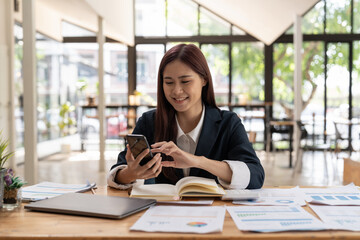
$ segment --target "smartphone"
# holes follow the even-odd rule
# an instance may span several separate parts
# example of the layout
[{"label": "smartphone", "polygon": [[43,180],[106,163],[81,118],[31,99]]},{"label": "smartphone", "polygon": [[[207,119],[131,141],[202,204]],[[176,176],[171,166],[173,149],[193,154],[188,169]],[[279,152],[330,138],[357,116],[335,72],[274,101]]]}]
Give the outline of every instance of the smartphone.
[{"label": "smartphone", "polygon": [[140,165],[143,166],[153,158],[153,154],[150,150],[150,147],[147,140],[145,136],[140,134],[127,134],[126,136],[126,140],[129,145],[129,147],[135,159],[141,152],[142,152],[146,149],[149,149],[149,153],[140,161]]}]

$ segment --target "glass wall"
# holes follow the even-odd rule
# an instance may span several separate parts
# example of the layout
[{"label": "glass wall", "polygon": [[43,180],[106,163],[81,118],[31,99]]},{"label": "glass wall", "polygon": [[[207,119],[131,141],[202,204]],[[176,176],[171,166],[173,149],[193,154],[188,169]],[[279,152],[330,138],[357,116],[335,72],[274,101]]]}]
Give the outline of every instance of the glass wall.
[{"label": "glass wall", "polygon": [[140,104],[149,104],[153,105],[156,104],[157,96],[157,78],[159,65],[165,51],[164,45],[158,44],[160,45],[137,45],[136,48],[136,89],[141,96],[140,98],[141,100]]},{"label": "glass wall", "polygon": [[351,13],[350,8],[351,0],[326,0],[326,30],[325,28],[326,33],[350,33],[351,31]]},{"label": "glass wall", "polygon": [[165,24],[165,0],[155,0],[151,1],[145,0],[135,0],[135,32],[136,36],[165,36],[166,25]]},{"label": "glass wall", "polygon": [[228,104],[229,88],[229,59],[228,55],[229,51],[229,45],[225,44],[204,44],[200,46],[208,63],[212,77],[215,94],[215,99],[217,104]]},{"label": "glass wall", "polygon": [[293,117],[294,92],[293,91],[294,57],[294,48],[292,43],[290,44],[279,43],[274,45],[274,51],[273,80],[273,117],[280,119],[288,119]]},{"label": "glass wall", "polygon": [[231,29],[231,28],[230,24],[217,16],[210,12],[204,8],[201,7],[200,10],[200,21],[199,19],[200,25],[200,35],[230,35]]},{"label": "glass wall", "polygon": [[24,125],[23,106],[24,108],[23,95],[24,91],[23,86],[23,73],[22,69],[23,49],[23,33],[22,28],[18,24],[14,25],[15,45],[14,43],[15,51],[14,49],[15,54],[14,61],[15,59],[14,66],[14,83],[15,87],[14,100],[15,112],[14,110],[15,116],[15,120],[16,142],[16,147],[18,148],[24,146]]},{"label": "glass wall", "polygon": [[197,4],[190,0],[172,0],[167,2],[167,15],[168,19],[167,24],[167,36],[192,36],[198,34],[198,21]]},{"label": "glass wall", "polygon": [[265,81],[264,80],[264,46],[262,43],[242,42],[237,42],[232,44],[232,53],[231,51],[232,59],[232,88],[232,97],[231,102],[237,104],[245,104],[249,102],[263,102],[265,97],[264,88]]},{"label": "glass wall", "polygon": [[[303,43],[302,72],[302,93],[303,107],[301,118],[306,124],[311,125],[307,129],[310,134],[323,139],[334,134],[333,119],[337,117],[350,117],[349,111],[352,104],[352,117],[360,116],[357,104],[360,94],[357,90],[359,83],[358,63],[359,57],[359,43],[358,36],[351,33],[359,33],[360,19],[359,14],[360,0],[321,0],[302,17],[302,31],[306,36]],[[265,73],[265,45],[256,41],[244,38],[247,34],[243,31],[212,12],[195,3],[184,0],[169,1],[165,0],[164,13],[164,20],[167,30],[164,34],[164,39],[156,38],[155,42],[160,45],[166,45],[166,50],[175,44],[170,38],[176,36],[175,41],[180,41],[183,35],[183,42],[198,42],[209,63],[213,76],[216,94],[216,100],[219,105],[264,103],[265,95],[268,91],[265,87],[265,78],[269,73]],[[273,69],[272,93],[273,107],[272,117],[278,119],[293,118],[294,98],[293,82],[294,68],[294,47],[292,43],[292,26],[286,33],[272,44]],[[351,50],[353,51],[352,94],[352,102],[350,105],[350,76],[349,69]],[[174,17],[175,6],[181,13],[186,12],[186,20],[178,22]],[[146,39],[138,38],[135,43],[142,46],[154,44],[154,40],[147,44]],[[187,19],[192,19],[192,24],[187,23]],[[217,37],[227,35],[223,40]],[[146,4],[140,0],[138,4]],[[198,29],[199,36],[195,35]],[[194,17],[198,15],[198,21]],[[172,32],[172,28],[178,32]],[[155,33],[150,35],[159,36]]]},{"label": "glass wall", "polygon": [[357,67],[360,66],[360,41],[355,41],[353,44],[353,62],[352,83],[352,105],[353,109],[352,116],[356,118],[360,118],[360,69]]}]

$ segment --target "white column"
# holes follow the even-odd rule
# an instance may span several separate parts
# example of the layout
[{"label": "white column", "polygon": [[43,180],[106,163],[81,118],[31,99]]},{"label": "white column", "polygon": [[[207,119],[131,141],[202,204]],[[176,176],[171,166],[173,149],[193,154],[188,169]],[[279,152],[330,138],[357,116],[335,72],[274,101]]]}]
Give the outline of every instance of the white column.
[{"label": "white column", "polygon": [[[302,105],[302,98],[301,94],[302,82],[302,47],[303,39],[301,29],[301,16],[296,15],[294,25],[294,62],[295,66],[294,75],[294,121],[300,121],[301,117]],[[301,159],[297,159],[298,157],[298,153],[299,149],[298,148],[301,134],[300,130],[295,123],[294,130],[294,146],[296,161],[302,161]],[[301,166],[301,164],[296,164],[296,166]]]},{"label": "white column", "polygon": [[98,59],[98,72],[99,88],[98,105],[99,127],[99,134],[100,152],[99,171],[104,173],[105,169],[105,132],[106,128],[105,109],[104,86],[104,63],[103,59],[104,55],[104,51],[103,51],[105,39],[103,31],[103,18],[100,16],[98,16],[98,29],[97,40],[99,49],[98,54],[99,54]]},{"label": "white column", "polygon": [[33,184],[37,183],[37,172],[38,168],[37,149],[37,119],[36,80],[36,69],[35,26],[35,0],[27,0],[22,2],[23,4],[23,67],[24,79],[23,77],[24,87],[24,138],[25,160],[25,179],[29,184]]},{"label": "white column", "polygon": [[[16,142],[15,119],[15,106],[14,101],[15,95],[14,72],[15,51],[14,50],[15,46],[14,41],[14,1],[5,1],[7,4],[6,18],[8,19],[7,24],[7,40],[9,48],[8,51],[9,60],[8,69],[9,77],[8,75],[9,87],[9,100],[8,104],[9,112],[9,150],[14,153],[16,149]],[[10,167],[16,171],[16,152],[12,158],[11,157],[10,163]]]},{"label": "white column", "polygon": [[[13,15],[14,7],[13,1],[4,0],[0,0],[0,84],[1,88],[0,101],[0,130],[2,133],[2,138],[9,141],[7,151],[14,152],[16,147],[15,129],[14,127],[15,123],[14,114],[14,43],[14,35],[13,31],[14,25],[14,19]],[[5,167],[9,167],[15,170],[16,164],[14,155],[6,163]]]}]

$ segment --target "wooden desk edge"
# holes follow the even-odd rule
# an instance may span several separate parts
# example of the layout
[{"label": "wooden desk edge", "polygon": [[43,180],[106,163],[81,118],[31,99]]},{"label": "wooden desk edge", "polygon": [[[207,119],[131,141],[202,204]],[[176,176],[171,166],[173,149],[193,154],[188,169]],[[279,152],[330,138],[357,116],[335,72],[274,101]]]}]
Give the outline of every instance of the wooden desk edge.
[{"label": "wooden desk edge", "polygon": [[[144,211],[140,212],[121,220],[113,220],[58,214],[54,214],[25,211],[23,207],[17,211],[8,213],[9,218],[4,221],[0,225],[0,239],[51,239],[55,238],[60,239],[140,239],[315,239],[360,239],[360,232],[338,231],[309,231],[305,232],[299,231],[293,231],[269,233],[257,233],[238,230],[229,213],[227,211],[225,217],[223,231],[220,233],[200,234],[184,233],[154,233],[131,231],[129,229],[137,219],[141,217]],[[103,194],[111,196],[127,196],[128,192],[103,186],[99,186],[95,194]],[[228,201],[216,200],[213,205],[233,205]],[[304,209],[316,216],[312,210],[306,205]],[[282,186],[281,188],[291,188],[294,186]]]}]

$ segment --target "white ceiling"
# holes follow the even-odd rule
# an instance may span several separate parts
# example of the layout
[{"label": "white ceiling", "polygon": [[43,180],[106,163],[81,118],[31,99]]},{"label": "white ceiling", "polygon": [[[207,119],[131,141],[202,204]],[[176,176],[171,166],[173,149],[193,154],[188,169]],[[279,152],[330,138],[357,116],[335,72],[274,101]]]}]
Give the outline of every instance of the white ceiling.
[{"label": "white ceiling", "polygon": [[[104,24],[104,34],[109,37],[126,44],[132,46],[134,45],[134,29],[133,6],[133,0],[36,0],[35,9],[36,23],[36,27],[39,32],[45,35],[53,38],[59,41],[62,41],[62,26],[61,22],[64,20],[94,32],[98,32],[98,16],[102,16]],[[17,21],[22,22],[22,7],[20,7],[20,12],[14,14]],[[22,6],[21,1],[19,6]]]},{"label": "white ceiling", "polygon": [[249,34],[268,45],[272,43],[288,29],[294,22],[296,14],[301,16],[314,6],[319,0],[193,0],[213,12],[214,12],[231,23],[245,31]]},{"label": "white ceiling", "polygon": [[[62,34],[61,21],[65,20],[69,22],[94,32],[98,31],[98,15],[103,17],[104,21],[104,32],[106,36],[132,46],[134,45],[134,27],[133,4],[134,0],[36,0],[36,27],[39,32],[62,42]],[[319,0],[193,0],[253,36],[268,45],[272,43],[290,27],[294,22],[296,15],[302,15],[314,6]],[[21,22],[23,17],[21,13],[15,13],[15,19]]]}]

